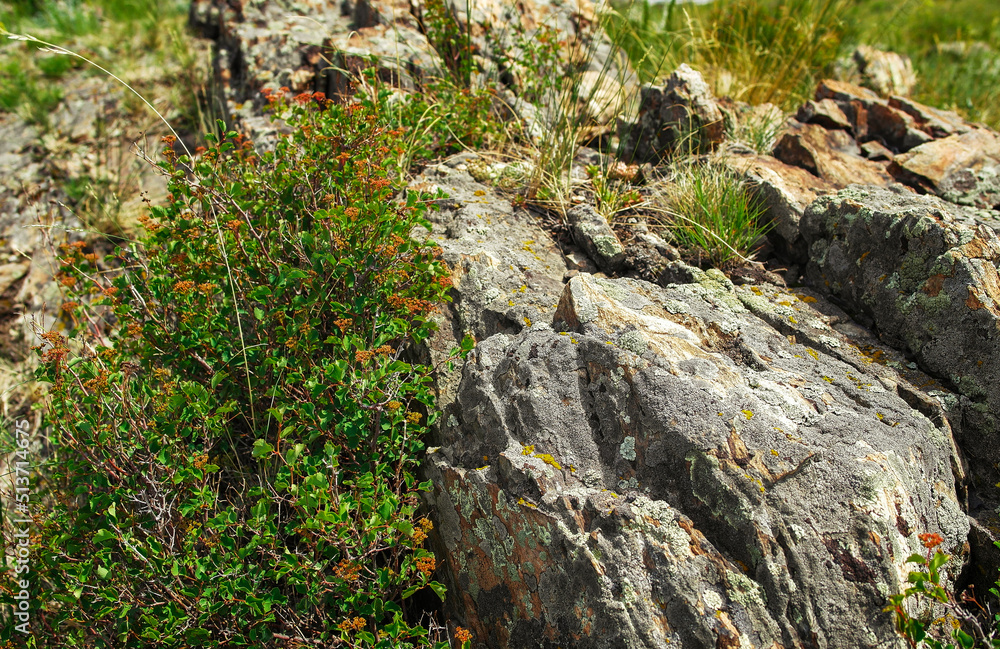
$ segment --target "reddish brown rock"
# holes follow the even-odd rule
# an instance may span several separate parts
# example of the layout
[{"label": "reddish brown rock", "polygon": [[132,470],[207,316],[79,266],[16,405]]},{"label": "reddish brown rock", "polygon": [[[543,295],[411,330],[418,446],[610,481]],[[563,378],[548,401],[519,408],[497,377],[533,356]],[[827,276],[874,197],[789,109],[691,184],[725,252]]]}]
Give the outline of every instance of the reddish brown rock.
[{"label": "reddish brown rock", "polygon": [[857,142],[845,131],[827,130],[816,124],[800,124],[793,121],[778,143],[774,152],[775,157],[788,164],[805,169],[825,180],[838,189],[857,183],[883,186],[891,182],[892,178],[881,164],[863,158]]},{"label": "reddish brown rock", "polygon": [[991,208],[1000,203],[1000,141],[994,133],[983,130],[972,130],[926,143],[894,158],[888,169],[893,176],[902,182],[940,196],[955,203],[986,208]]},{"label": "reddish brown rock", "polygon": [[740,155],[725,156],[724,163],[731,169],[749,182],[766,208],[768,217],[774,225],[769,237],[781,256],[800,263],[806,261],[808,250],[799,233],[799,223],[805,209],[819,196],[835,192],[837,187],[799,167],[790,165],[770,156]]},{"label": "reddish brown rock", "polygon": [[908,114],[915,119],[917,127],[926,132],[936,139],[970,131],[974,128],[956,113],[952,111],[946,111],[924,105],[904,97],[894,96],[889,99],[889,105]]},{"label": "reddish brown rock", "polygon": [[808,101],[802,105],[796,115],[796,119],[803,123],[817,124],[828,129],[837,129],[850,130],[854,126],[836,102],[831,99],[827,98],[816,101]]}]

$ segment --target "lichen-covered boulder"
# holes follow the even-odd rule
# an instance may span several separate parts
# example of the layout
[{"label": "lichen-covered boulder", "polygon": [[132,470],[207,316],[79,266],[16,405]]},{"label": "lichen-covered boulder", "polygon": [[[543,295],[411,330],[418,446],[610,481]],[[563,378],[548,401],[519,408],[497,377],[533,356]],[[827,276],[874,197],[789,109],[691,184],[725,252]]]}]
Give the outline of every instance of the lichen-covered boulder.
[{"label": "lichen-covered boulder", "polygon": [[[954,421],[959,423],[959,439],[976,472],[982,476],[995,476],[995,467],[1000,461],[1000,279],[1000,241],[996,232],[1000,225],[993,212],[971,210],[928,196],[919,196],[868,187],[853,187],[815,201],[802,218],[802,234],[811,247],[806,279],[819,289],[838,298],[855,317],[876,329],[883,340],[910,353],[926,372],[944,379],[962,395]],[[996,482],[992,477],[981,477],[982,481]]]},{"label": "lichen-covered boulder", "polygon": [[[435,490],[428,495],[451,594],[445,605],[487,647],[768,647],[902,647],[883,604],[905,582],[907,556],[920,549],[918,532],[941,533],[947,551],[964,556],[969,526],[955,490],[954,448],[949,432],[921,414],[874,374],[827,353],[842,338],[827,326],[829,342],[815,346],[792,342],[745,307],[774,311],[766,294],[730,284],[721,273],[693,271],[696,283],[661,288],[638,280],[603,280],[579,274],[565,285],[552,325],[537,324],[514,335],[498,334],[481,342],[466,362],[456,399],[448,408],[426,468]],[[804,320],[811,307],[803,300],[797,313]]]}]

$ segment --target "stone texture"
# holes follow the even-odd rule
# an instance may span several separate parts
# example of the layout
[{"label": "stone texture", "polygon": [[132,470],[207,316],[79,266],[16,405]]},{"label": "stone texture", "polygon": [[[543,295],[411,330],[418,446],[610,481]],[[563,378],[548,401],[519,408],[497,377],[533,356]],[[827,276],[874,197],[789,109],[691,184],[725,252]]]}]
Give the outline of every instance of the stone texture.
[{"label": "stone texture", "polygon": [[817,124],[827,129],[838,129],[849,130],[854,126],[836,102],[828,97],[817,101],[808,101],[801,106],[796,114],[796,119],[802,123]]},{"label": "stone texture", "polygon": [[934,193],[952,202],[978,207],[991,208],[1000,204],[1000,141],[994,133],[983,130],[972,130],[926,143],[896,157],[888,170],[901,181]]},{"label": "stone texture", "polygon": [[567,213],[567,219],[569,223],[574,241],[595,261],[600,269],[609,272],[614,272],[620,269],[625,258],[625,250],[618,237],[610,226],[606,218],[590,205],[584,204],[571,208]]},{"label": "stone texture", "polygon": [[982,486],[996,482],[996,466],[1000,461],[1000,390],[998,384],[1000,370],[1000,240],[994,230],[977,222],[978,214],[932,197],[907,195],[874,188],[852,187],[835,195],[818,199],[807,211],[802,222],[802,235],[810,245],[810,260],[805,276],[818,289],[835,296],[863,323],[875,327],[884,341],[913,355],[923,370],[944,380],[961,394],[955,418],[960,441]]},{"label": "stone texture", "polygon": [[713,150],[724,138],[724,124],[723,115],[708,85],[699,73],[683,63],[670,77],[664,87],[658,87],[648,84],[641,87],[639,112],[635,122],[622,122],[619,129],[622,140],[618,157],[629,162],[655,162],[680,146],[700,151]]},{"label": "stone texture", "polygon": [[774,225],[768,236],[780,257],[802,264],[807,258],[807,246],[799,233],[799,222],[804,211],[818,196],[834,192],[837,188],[827,181],[812,174],[800,167],[790,165],[770,156],[740,155],[729,154],[720,158],[727,166],[749,182],[766,207],[768,217]]},{"label": "stone texture", "polygon": [[901,588],[907,555],[920,549],[916,535],[926,529],[943,534],[946,548],[961,555],[970,528],[954,490],[954,448],[949,436],[869,372],[828,354],[839,340],[835,331],[821,347],[792,343],[745,307],[774,311],[766,295],[735,288],[717,271],[693,271],[698,283],[661,288],[636,280],[600,280],[581,274],[564,287],[552,327],[539,323],[514,335],[496,335],[480,343],[469,359],[426,470],[436,486],[429,496],[453,598],[448,602],[485,647],[902,647],[888,615],[879,612],[887,594]]},{"label": "stone texture", "polygon": [[866,84],[883,96],[896,95],[905,96],[910,95],[917,81],[917,77],[913,70],[912,63],[908,57],[892,52],[882,51],[867,45],[861,45],[855,50],[853,57]]},{"label": "stone texture", "polygon": [[854,183],[882,185],[892,182],[892,178],[885,170],[884,166],[864,158],[856,141],[846,131],[825,129],[817,124],[803,124],[792,121],[774,148],[774,156],[785,163],[805,169],[839,189]]}]

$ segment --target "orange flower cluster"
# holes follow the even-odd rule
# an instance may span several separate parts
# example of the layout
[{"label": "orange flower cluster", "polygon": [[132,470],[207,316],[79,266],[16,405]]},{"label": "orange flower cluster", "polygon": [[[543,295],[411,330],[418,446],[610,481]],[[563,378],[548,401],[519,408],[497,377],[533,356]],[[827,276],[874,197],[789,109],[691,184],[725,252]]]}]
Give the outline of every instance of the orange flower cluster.
[{"label": "orange flower cluster", "polygon": [[233,219],[227,222],[227,226],[233,233],[238,233],[242,224],[242,221],[238,219]]},{"label": "orange flower cluster", "polygon": [[62,286],[70,287],[74,286],[77,282],[77,278],[71,275],[67,275],[63,273],[57,273],[56,277]]},{"label": "orange flower cluster", "polygon": [[359,208],[355,207],[347,207],[344,211],[345,215],[349,218],[353,219],[357,218],[360,214]]},{"label": "orange flower cluster", "polygon": [[944,539],[938,534],[925,533],[923,534],[919,534],[918,536],[925,548],[932,549],[943,543]]},{"label": "orange flower cluster", "polygon": [[382,345],[374,350],[375,353],[385,355],[390,355],[395,353],[395,349],[388,345]]},{"label": "orange flower cluster", "polygon": [[348,618],[341,622],[338,626],[343,632],[359,631],[365,628],[367,621],[361,617],[356,617],[352,619]]},{"label": "orange flower cluster", "polygon": [[367,350],[359,350],[355,352],[355,361],[359,363],[365,362],[369,360],[374,356],[374,352]]},{"label": "orange flower cluster", "polygon": [[75,301],[68,301],[61,304],[61,310],[65,312],[71,312],[75,310],[79,305],[79,303]]},{"label": "orange flower cluster", "polygon": [[389,306],[395,309],[405,310],[412,314],[422,313],[430,310],[434,307],[431,302],[412,297],[402,297],[394,293],[387,298],[387,302]]},{"label": "orange flower cluster", "polygon": [[349,318],[341,318],[333,322],[334,325],[343,331],[346,331],[353,323],[353,319]]},{"label": "orange flower cluster", "polygon": [[174,290],[178,293],[183,295],[189,293],[193,291],[195,287],[195,282],[188,280],[184,280],[177,282],[174,286]]},{"label": "orange flower cluster", "polygon": [[408,412],[405,418],[409,423],[414,424],[419,423],[422,417],[422,414],[418,412]]},{"label": "orange flower cluster", "polygon": [[428,518],[421,518],[418,522],[421,529],[415,530],[413,534],[413,540],[415,544],[421,544],[428,536],[428,532],[433,528],[433,524]]},{"label": "orange flower cluster", "polygon": [[359,579],[361,569],[361,565],[346,559],[342,559],[334,569],[334,575],[339,578],[347,582],[353,582]]},{"label": "orange flower cluster", "polygon": [[418,570],[419,571],[429,578],[432,574],[436,567],[436,560],[432,557],[422,557],[417,559],[415,563]]},{"label": "orange flower cluster", "polygon": [[85,389],[92,392],[103,392],[107,389],[108,383],[108,379],[109,373],[105,370],[101,370],[96,378],[85,381],[83,385]]},{"label": "orange flower cluster", "polygon": [[[41,335],[42,339],[52,347],[44,352],[42,356],[43,362],[61,362],[68,355],[69,349],[65,345],[65,338],[59,333],[54,331],[50,331]],[[40,346],[35,348],[39,350]]]},{"label": "orange flower cluster", "polygon": [[470,631],[460,626],[456,628],[455,635],[455,639],[462,643],[469,642],[472,638],[472,634]]},{"label": "orange flower cluster", "polygon": [[398,401],[394,400],[389,402],[385,405],[390,411],[394,411],[399,409],[403,404]]},{"label": "orange flower cluster", "polygon": [[158,222],[154,221],[148,214],[141,214],[137,219],[144,228],[151,233],[155,233],[161,226]]}]

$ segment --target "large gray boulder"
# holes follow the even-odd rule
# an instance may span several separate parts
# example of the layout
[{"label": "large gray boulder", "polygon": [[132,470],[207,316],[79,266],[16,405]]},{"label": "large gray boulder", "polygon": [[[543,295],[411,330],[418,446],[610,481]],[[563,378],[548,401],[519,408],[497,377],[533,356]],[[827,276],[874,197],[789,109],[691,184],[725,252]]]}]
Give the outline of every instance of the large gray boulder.
[{"label": "large gray boulder", "polygon": [[[426,469],[436,488],[429,498],[450,587],[449,611],[486,647],[902,647],[883,608],[889,594],[900,591],[908,569],[905,558],[920,549],[917,533],[941,533],[948,551],[964,557],[969,526],[954,485],[960,466],[948,428],[938,426],[900,397],[896,382],[841,360],[831,351],[847,343],[806,300],[769,294],[730,284],[720,273],[692,270],[696,283],[663,287],[636,280],[604,280],[578,274],[565,285],[552,324],[538,323],[515,334],[497,334],[481,342],[465,365],[455,401],[449,405]],[[793,342],[754,313],[780,311],[787,299],[797,317],[826,332],[808,345]]]},{"label": "large gray boulder", "polygon": [[995,213],[966,209],[929,196],[918,196],[868,187],[852,187],[831,196],[819,198],[806,212],[802,221],[802,235],[810,245],[810,259],[805,277],[818,289],[836,297],[857,319],[877,330],[882,340],[911,354],[925,371],[942,379],[959,393],[960,398],[949,397],[959,438],[983,487],[996,481],[995,467],[1000,461],[1000,312],[1000,240],[997,236]]}]

